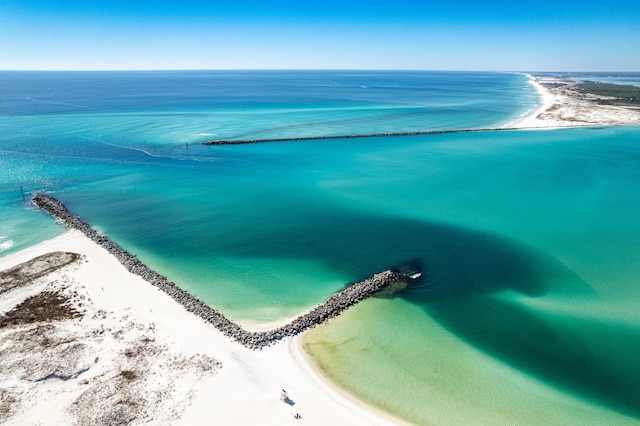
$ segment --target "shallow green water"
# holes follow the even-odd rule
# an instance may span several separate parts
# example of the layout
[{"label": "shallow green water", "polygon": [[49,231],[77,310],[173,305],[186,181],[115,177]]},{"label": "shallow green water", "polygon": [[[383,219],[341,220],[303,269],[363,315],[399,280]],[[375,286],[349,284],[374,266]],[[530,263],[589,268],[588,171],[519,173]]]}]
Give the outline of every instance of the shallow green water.
[{"label": "shallow green water", "polygon": [[[441,325],[433,312],[429,313],[415,305],[399,299],[393,301],[373,299],[362,303],[327,325],[315,329],[306,336],[306,346],[320,366],[338,383],[350,392],[391,413],[417,424],[484,424],[488,425],[529,424],[533,425],[546,424],[638,424],[637,414],[630,404],[637,402],[635,361],[629,357],[621,361],[629,364],[605,364],[617,358],[616,349],[625,353],[638,348],[631,345],[611,347],[599,340],[596,345],[600,375],[631,375],[625,389],[613,393],[609,385],[597,396],[589,396],[573,387],[533,372],[503,352],[497,354],[488,350],[486,342],[467,341]],[[475,333],[484,336],[497,332],[504,345],[525,345],[526,351],[531,346],[541,345],[539,335],[532,333],[531,326],[509,318],[503,318],[509,329],[484,322],[473,327]],[[566,356],[565,363],[576,363],[576,368],[587,368],[581,356],[574,359],[577,350],[585,350],[577,344]],[[626,403],[624,407],[616,406],[606,399],[620,397],[621,392]],[[582,336],[589,322],[581,321],[576,325]],[[476,320],[479,315],[457,318],[464,323]],[[568,338],[564,335],[543,344],[552,345]],[[576,374],[575,370],[567,372],[559,368],[553,375]],[[586,381],[590,381],[588,372],[579,371]],[[626,335],[621,326],[617,331],[618,337]],[[566,343],[558,349],[568,349]],[[482,315],[496,316],[496,312]],[[521,333],[520,339],[512,338]],[[537,358],[534,362],[544,362]]]}]

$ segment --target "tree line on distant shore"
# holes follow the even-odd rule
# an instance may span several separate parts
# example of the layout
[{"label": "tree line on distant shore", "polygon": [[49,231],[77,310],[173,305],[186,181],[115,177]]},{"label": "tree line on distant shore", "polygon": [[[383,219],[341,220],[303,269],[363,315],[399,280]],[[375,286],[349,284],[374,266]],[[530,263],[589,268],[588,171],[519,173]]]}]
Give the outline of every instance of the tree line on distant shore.
[{"label": "tree line on distant shore", "polygon": [[573,90],[582,93],[586,93],[611,98],[609,99],[601,99],[596,102],[601,104],[627,106],[636,106],[640,105],[640,88],[639,86],[608,83],[589,81],[584,81],[574,86]]}]

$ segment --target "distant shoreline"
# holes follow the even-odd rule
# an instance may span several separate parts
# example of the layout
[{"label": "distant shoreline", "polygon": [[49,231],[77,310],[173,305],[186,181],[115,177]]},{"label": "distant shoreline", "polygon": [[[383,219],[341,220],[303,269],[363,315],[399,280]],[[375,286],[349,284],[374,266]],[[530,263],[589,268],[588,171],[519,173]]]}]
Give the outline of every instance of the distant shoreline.
[{"label": "distant shoreline", "polygon": [[525,118],[507,125],[511,128],[560,128],[606,126],[640,124],[640,108],[626,105],[606,105],[598,102],[603,99],[601,95],[576,90],[581,83],[574,80],[555,77],[528,75],[531,83],[537,90],[541,98],[542,106]]}]

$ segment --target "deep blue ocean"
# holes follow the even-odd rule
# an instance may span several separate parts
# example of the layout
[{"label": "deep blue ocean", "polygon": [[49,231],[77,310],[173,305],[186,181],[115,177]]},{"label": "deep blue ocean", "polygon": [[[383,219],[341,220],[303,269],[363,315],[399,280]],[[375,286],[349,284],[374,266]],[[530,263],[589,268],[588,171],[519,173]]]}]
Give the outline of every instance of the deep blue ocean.
[{"label": "deep blue ocean", "polygon": [[63,200],[67,207],[162,274],[232,318],[246,323],[277,321],[308,309],[345,285],[385,269],[409,263],[423,271],[423,279],[391,298],[371,298],[305,337],[306,348],[326,374],[351,393],[402,418],[418,424],[640,424],[640,325],[639,308],[640,246],[640,126],[473,133],[288,142],[228,146],[202,146],[209,139],[278,138],[498,127],[534,111],[540,102],[526,75],[512,73],[320,71],[160,71],[156,72],[0,72],[0,257],[65,232],[49,217],[29,205],[29,196],[42,191]]}]

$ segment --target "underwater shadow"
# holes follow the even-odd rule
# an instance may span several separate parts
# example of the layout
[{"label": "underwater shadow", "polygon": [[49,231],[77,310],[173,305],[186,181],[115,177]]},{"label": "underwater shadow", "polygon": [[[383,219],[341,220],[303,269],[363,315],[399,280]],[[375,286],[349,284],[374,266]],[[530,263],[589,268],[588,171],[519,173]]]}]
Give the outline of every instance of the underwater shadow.
[{"label": "underwater shadow", "polygon": [[278,225],[269,224],[261,229],[259,224],[248,236],[237,235],[234,239],[207,248],[210,254],[251,258],[283,258],[320,260],[329,267],[352,275],[356,281],[391,267],[401,267],[409,262],[422,268],[422,278],[414,283],[409,297],[415,302],[429,302],[511,291],[538,298],[550,292],[568,294],[595,295],[593,289],[565,266],[552,257],[512,240],[496,234],[431,222],[377,215],[369,212],[349,211],[327,205],[306,206],[304,212],[285,208],[275,210],[269,214],[269,221],[277,220]]},{"label": "underwater shadow", "polygon": [[[250,241],[238,240],[219,249],[227,255],[263,258],[280,257],[320,259],[332,268],[341,269],[361,279],[393,266],[422,271],[422,277],[397,295],[421,307],[453,334],[482,351],[514,367],[568,391],[604,404],[620,412],[636,417],[640,416],[640,391],[633,385],[640,380],[640,367],[634,367],[632,354],[640,353],[638,332],[623,334],[615,327],[568,318],[551,321],[523,306],[508,300],[509,295],[522,295],[526,297],[570,297],[573,304],[596,297],[592,287],[555,258],[518,242],[498,235],[438,223],[383,216],[366,212],[348,211],[323,205],[307,209],[304,214],[286,209],[276,212],[283,226],[276,230],[271,226],[253,233]],[[608,351],[613,345],[618,349],[613,352]],[[606,348],[597,345],[606,341]]]}]

